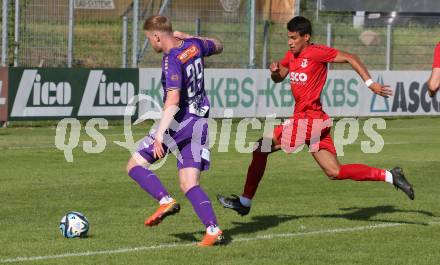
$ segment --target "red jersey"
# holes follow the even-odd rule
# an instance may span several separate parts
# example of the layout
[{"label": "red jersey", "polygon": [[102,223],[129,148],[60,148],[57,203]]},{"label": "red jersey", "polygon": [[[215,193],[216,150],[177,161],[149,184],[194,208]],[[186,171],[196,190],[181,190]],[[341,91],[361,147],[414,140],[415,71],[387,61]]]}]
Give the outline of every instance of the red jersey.
[{"label": "red jersey", "polygon": [[434,56],[432,68],[440,68],[440,42],[439,42],[436,47],[434,51]]},{"label": "red jersey", "polygon": [[304,112],[308,110],[322,111],[322,105],[320,99],[321,93],[326,81],[327,75],[327,63],[332,62],[338,53],[338,50],[323,45],[315,44],[311,44],[303,49],[298,55],[294,55],[291,51],[288,51],[280,62],[281,65],[289,69],[289,73],[291,88],[295,101],[294,114]]}]

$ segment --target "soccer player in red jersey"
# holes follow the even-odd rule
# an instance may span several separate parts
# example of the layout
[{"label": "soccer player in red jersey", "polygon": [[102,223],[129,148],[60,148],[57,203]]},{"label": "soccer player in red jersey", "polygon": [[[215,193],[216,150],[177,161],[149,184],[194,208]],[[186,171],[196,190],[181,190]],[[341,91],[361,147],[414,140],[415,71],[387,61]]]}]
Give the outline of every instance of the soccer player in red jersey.
[{"label": "soccer player in red jersey", "polygon": [[440,41],[435,48],[434,52],[434,56],[431,75],[428,81],[429,94],[432,98],[434,96],[440,87]]},{"label": "soccer player in red jersey", "polygon": [[241,216],[249,213],[252,199],[263,176],[269,154],[281,149],[291,152],[304,144],[309,145],[310,151],[315,160],[329,178],[333,180],[351,179],[357,181],[379,181],[391,183],[397,188],[402,190],[410,199],[414,199],[414,191],[411,185],[406,179],[402,169],[397,167],[389,171],[362,164],[347,164],[341,165],[337,159],[335,147],[330,134],[331,120],[323,110],[320,100],[320,96],[327,77],[327,63],[349,63],[365,82],[366,86],[375,94],[386,97],[392,94],[388,86],[384,86],[372,81],[370,74],[357,56],[322,45],[310,43],[312,29],[310,21],[303,17],[297,16],[290,20],[287,25],[289,50],[281,61],[270,64],[271,77],[274,82],[280,82],[290,75],[291,89],[295,100],[295,104],[293,116],[281,125],[277,126],[271,134],[265,135],[257,142],[258,146],[253,153],[252,161],[248,169],[244,191],[241,196],[226,197],[221,195],[216,196],[224,207],[237,211]]}]

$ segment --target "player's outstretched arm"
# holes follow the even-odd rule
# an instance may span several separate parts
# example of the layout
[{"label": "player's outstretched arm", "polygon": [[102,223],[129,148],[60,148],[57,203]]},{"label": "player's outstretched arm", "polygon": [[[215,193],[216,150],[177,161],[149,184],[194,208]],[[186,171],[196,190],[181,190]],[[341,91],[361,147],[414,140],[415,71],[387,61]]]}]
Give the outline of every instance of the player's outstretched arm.
[{"label": "player's outstretched arm", "polygon": [[286,77],[289,71],[288,68],[287,68],[283,66],[278,62],[272,62],[270,65],[269,69],[271,73],[271,79],[276,83],[282,82]]},{"label": "player's outstretched arm", "polygon": [[381,96],[386,97],[392,95],[392,91],[390,89],[388,85],[382,85],[378,83],[372,81],[371,76],[367,69],[358,57],[359,56],[342,51],[338,51],[338,55],[334,58],[333,62],[338,63],[349,63],[354,70],[358,73],[363,80],[367,86],[372,92]]},{"label": "player's outstretched arm", "polygon": [[196,38],[203,40],[208,40],[213,42],[215,46],[215,51],[211,54],[220,54],[223,50],[223,45],[221,41],[215,38],[203,37],[197,36],[193,36],[183,32],[178,31],[174,31],[173,36],[179,39]]},{"label": "player's outstretched arm", "polygon": [[428,81],[429,94],[432,98],[440,88],[440,68],[433,68],[432,71],[431,75]]}]

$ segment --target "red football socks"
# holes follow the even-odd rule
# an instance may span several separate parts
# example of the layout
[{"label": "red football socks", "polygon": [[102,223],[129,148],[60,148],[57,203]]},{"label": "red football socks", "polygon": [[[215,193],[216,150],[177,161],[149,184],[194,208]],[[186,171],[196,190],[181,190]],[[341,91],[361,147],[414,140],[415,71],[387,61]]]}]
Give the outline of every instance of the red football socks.
[{"label": "red football socks", "polygon": [[[385,170],[383,169],[376,168],[361,164],[347,164],[342,166],[341,164],[339,174],[336,179],[341,180],[347,179],[351,179],[357,181],[385,181]],[[242,196],[251,199],[253,198],[256,192],[258,186],[264,174],[267,162],[268,153],[257,152],[253,152],[253,158],[251,163],[248,169],[246,181],[244,189]]]},{"label": "red football socks", "polygon": [[338,180],[351,179],[357,181],[385,181],[385,170],[368,166],[367,165],[359,164],[347,164],[345,165],[341,165],[340,168],[339,174],[337,178]]},{"label": "red football socks", "polygon": [[256,192],[258,185],[262,178],[264,174],[266,166],[268,155],[269,153],[265,152],[261,152],[255,151],[254,153],[253,151],[253,156],[252,161],[248,169],[246,181],[243,194],[241,195],[247,198],[252,199],[254,196]]}]

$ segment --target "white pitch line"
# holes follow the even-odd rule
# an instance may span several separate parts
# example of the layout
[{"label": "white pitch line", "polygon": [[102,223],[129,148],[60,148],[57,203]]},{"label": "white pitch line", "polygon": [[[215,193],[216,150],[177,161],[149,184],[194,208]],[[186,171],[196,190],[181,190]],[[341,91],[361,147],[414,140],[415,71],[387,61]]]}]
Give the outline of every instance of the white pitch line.
[{"label": "white pitch line", "polygon": [[[20,257],[0,260],[0,263],[11,263],[42,260],[57,259],[73,257],[80,257],[100,255],[104,255],[152,250],[158,249],[177,248],[195,246],[195,243],[175,243],[173,244],[166,244],[151,246],[144,246],[129,248],[123,248],[110,250],[92,251],[73,253],[67,253],[63,254],[42,256]],[[401,223],[382,223],[380,224],[348,228],[332,229],[305,232],[259,235],[254,237],[232,239],[232,242],[243,242],[263,240],[268,240],[276,238],[283,238],[307,236],[313,235],[330,234],[349,232],[363,231],[383,228],[403,226],[409,224]],[[440,224],[440,221],[436,221],[432,222],[429,222],[428,225],[435,225]]]}]

